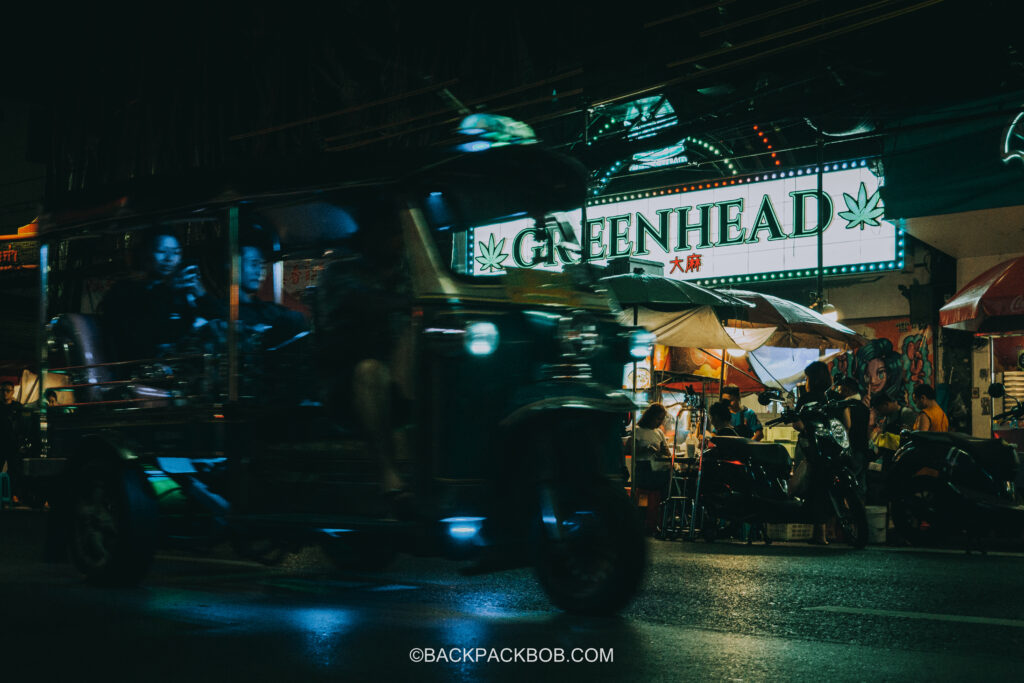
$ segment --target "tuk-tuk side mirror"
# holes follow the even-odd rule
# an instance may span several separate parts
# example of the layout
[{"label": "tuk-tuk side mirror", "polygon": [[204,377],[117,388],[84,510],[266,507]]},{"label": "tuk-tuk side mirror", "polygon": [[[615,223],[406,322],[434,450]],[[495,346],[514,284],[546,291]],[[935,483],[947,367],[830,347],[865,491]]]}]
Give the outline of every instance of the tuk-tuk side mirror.
[{"label": "tuk-tuk side mirror", "polygon": [[994,398],[1000,398],[1005,396],[1005,388],[1003,384],[999,383],[993,383],[989,385],[989,386],[987,391],[988,395]]},{"label": "tuk-tuk side mirror", "polygon": [[774,401],[782,401],[783,399],[780,391],[776,389],[768,389],[758,394],[758,403],[763,406],[768,406]]}]

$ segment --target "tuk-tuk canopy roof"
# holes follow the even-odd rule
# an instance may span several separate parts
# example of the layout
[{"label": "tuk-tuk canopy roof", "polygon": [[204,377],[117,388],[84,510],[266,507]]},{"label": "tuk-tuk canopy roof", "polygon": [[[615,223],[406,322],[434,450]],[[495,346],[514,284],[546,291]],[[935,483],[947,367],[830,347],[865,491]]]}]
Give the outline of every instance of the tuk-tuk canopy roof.
[{"label": "tuk-tuk canopy roof", "polygon": [[467,183],[484,180],[492,185],[505,183],[528,189],[527,201],[544,202],[551,208],[578,208],[585,200],[585,171],[580,162],[537,145],[509,145],[477,152],[466,152],[455,149],[411,150],[395,155],[323,155],[312,158],[282,160],[255,166],[236,166],[215,171],[199,170],[186,175],[148,176],[128,183],[61,194],[57,199],[44,201],[44,210],[40,222],[40,233],[44,238],[65,229],[115,218],[152,216],[174,211],[314,193],[334,189],[366,187],[424,187],[432,183]]}]

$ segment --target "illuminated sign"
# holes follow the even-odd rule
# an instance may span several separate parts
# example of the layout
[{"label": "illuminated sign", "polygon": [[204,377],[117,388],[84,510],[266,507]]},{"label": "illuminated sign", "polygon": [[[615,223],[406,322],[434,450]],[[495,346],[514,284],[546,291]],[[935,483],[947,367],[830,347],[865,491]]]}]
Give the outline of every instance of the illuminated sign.
[{"label": "illuminated sign", "polygon": [[[559,231],[537,226],[528,218],[474,228],[474,275],[498,275],[510,267],[558,270],[582,259],[601,265],[612,259],[632,256],[663,263],[665,276],[712,284],[816,275],[818,219],[817,180],[814,167],[694,183],[690,185],[591,199],[587,207],[587,226],[581,226],[581,211],[565,214],[563,219],[572,226],[580,246],[575,248],[562,242]],[[823,177],[825,225],[822,233],[824,274],[894,270],[903,267],[903,231],[885,219],[879,190],[882,181],[868,169],[866,161],[827,164]]]},{"label": "illuminated sign", "polygon": [[39,267],[39,250],[40,244],[38,240],[30,239],[4,239],[0,236],[0,271],[8,271],[34,269]]},{"label": "illuminated sign", "polygon": [[1024,161],[1024,111],[1015,115],[1003,133],[1001,148],[1001,158],[1004,163],[1009,163],[1014,159],[1018,159]]}]

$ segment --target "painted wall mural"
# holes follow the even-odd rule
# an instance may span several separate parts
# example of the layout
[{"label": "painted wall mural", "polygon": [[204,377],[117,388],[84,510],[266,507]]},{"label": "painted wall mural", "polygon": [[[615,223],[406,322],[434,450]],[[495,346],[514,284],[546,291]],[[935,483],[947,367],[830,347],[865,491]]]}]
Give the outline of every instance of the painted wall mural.
[{"label": "painted wall mural", "polygon": [[902,405],[910,405],[913,386],[922,383],[935,385],[935,353],[931,327],[911,325],[909,318],[891,318],[859,324],[846,324],[869,339],[868,343],[855,352],[848,352],[835,357],[830,364],[833,380],[848,376],[857,380],[863,397],[867,403],[875,393],[886,392]]}]

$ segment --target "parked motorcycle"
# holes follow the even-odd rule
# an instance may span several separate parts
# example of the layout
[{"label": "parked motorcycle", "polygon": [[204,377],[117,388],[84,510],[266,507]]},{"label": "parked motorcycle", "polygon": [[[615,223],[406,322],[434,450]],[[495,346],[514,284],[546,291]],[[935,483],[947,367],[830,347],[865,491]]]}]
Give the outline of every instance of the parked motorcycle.
[{"label": "parked motorcycle", "polygon": [[[806,499],[791,494],[788,487],[793,462],[784,446],[751,441],[743,437],[711,437],[710,447],[704,452],[698,504],[705,510],[704,535],[709,541],[715,538],[720,521],[752,523],[812,523],[814,519],[812,508]],[[858,493],[855,478],[849,467],[849,437],[843,424],[833,416],[836,407],[829,402],[824,404],[810,403],[798,410],[786,408],[780,418],[768,422],[767,426],[800,422],[808,427],[804,439],[808,459],[826,472],[828,504],[837,519],[845,541],[856,548],[864,548],[868,537],[868,523],[864,504]],[[769,390],[758,396],[762,405],[782,401],[779,391]],[[772,541],[766,535],[766,544]]]},{"label": "parked motorcycle", "polygon": [[[887,475],[887,491],[895,527],[904,539],[914,545],[925,545],[940,542],[955,532],[966,532],[969,551],[972,542],[988,534],[1000,537],[1020,537],[1024,532],[1024,509],[1014,483],[1019,469],[1019,456],[1014,446],[998,438],[986,439],[955,432],[904,431],[890,471]],[[1024,408],[1018,400],[1014,408],[994,416],[995,421],[1018,420],[1024,417]],[[989,394],[997,399],[1006,392],[1000,383],[989,386]]]}]

